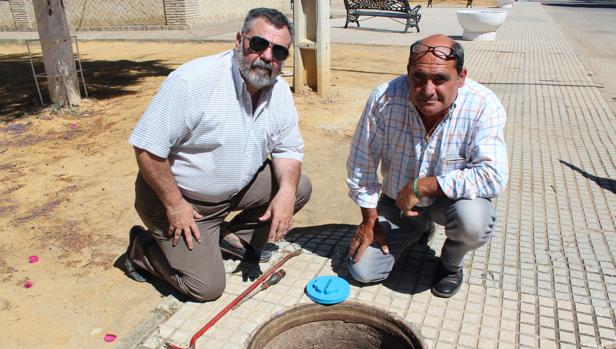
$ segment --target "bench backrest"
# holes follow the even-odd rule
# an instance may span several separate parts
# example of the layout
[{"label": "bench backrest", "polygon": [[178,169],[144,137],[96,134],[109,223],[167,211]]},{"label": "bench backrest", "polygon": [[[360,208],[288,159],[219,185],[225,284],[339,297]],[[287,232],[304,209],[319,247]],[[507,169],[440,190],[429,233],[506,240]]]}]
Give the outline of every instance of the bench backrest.
[{"label": "bench backrest", "polygon": [[347,10],[352,9],[369,9],[391,11],[407,13],[411,12],[410,11],[410,6],[408,0],[344,0],[345,7]]}]

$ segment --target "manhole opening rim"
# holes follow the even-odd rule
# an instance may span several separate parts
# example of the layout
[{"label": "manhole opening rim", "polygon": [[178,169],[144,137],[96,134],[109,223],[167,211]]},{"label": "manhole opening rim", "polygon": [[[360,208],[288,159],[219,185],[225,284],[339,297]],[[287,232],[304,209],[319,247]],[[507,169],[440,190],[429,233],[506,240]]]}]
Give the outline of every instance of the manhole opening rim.
[{"label": "manhole opening rim", "polygon": [[334,305],[323,305],[311,303],[296,305],[289,308],[282,314],[271,317],[258,327],[249,338],[247,349],[263,348],[278,336],[296,327],[311,323],[323,321],[341,321],[366,325],[406,341],[415,348],[427,348],[423,337],[417,327],[413,324],[403,320],[399,316],[384,309],[362,303],[351,301],[347,301]]}]

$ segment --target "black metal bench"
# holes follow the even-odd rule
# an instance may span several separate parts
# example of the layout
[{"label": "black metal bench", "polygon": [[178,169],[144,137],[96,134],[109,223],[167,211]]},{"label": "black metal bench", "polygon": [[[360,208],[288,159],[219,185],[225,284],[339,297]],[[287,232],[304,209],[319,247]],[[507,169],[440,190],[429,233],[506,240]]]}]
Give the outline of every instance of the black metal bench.
[{"label": "black metal bench", "polygon": [[358,20],[359,16],[382,17],[406,19],[406,26],[404,32],[408,32],[409,28],[414,27],[420,32],[418,24],[421,18],[419,11],[422,5],[418,5],[411,9],[408,0],[344,0],[347,15],[346,19],[345,28],[348,27],[349,22],[355,22],[358,28],[360,25]]}]

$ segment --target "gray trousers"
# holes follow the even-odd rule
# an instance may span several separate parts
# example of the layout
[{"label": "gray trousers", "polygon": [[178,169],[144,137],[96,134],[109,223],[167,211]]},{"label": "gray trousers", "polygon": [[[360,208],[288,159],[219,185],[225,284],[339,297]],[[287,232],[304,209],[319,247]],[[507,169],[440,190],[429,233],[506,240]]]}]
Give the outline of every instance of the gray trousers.
[{"label": "gray trousers", "polygon": [[[139,173],[135,186],[136,194],[135,207],[139,215],[151,234],[139,236],[128,253],[134,264],[168,282],[179,291],[198,301],[205,301],[218,298],[223,292],[226,285],[224,264],[219,246],[220,233],[222,228],[233,232],[246,242],[257,248],[262,248],[268,240],[270,223],[257,221],[259,216],[263,215],[269,203],[278,190],[278,185],[275,179],[270,161],[267,161],[247,186],[229,201],[218,203],[201,202],[185,198],[204,217],[195,221],[202,236],[202,243],[193,240],[193,249],[189,251],[182,238],[175,247],[167,233],[169,226],[165,208],[157,196]],[[299,211],[309,200],[312,189],[309,179],[301,174],[296,195],[295,212]],[[231,211],[242,211],[226,224],[224,220]]]},{"label": "gray trousers", "polygon": [[368,247],[359,262],[354,263],[352,258],[347,259],[350,273],[355,280],[364,283],[378,282],[387,278],[393,267],[395,262],[405,250],[418,241],[426,230],[431,229],[432,222],[445,226],[446,239],[441,251],[441,262],[448,271],[456,271],[462,268],[465,254],[483,245],[491,238],[495,219],[495,209],[490,200],[482,198],[453,200],[446,198],[439,198],[431,206],[421,209],[421,214],[416,217],[401,217],[400,210],[395,204],[394,200],[382,194],[377,207],[378,215],[378,223],[383,228],[389,248],[390,254],[383,254],[377,242]]}]

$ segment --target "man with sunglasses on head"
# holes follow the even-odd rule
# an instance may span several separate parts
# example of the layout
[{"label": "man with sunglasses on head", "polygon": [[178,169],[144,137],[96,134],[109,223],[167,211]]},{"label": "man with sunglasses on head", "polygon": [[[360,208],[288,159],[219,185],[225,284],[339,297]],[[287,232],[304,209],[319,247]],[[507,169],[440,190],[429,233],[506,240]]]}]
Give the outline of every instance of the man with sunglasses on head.
[{"label": "man with sunglasses on head", "polygon": [[[428,241],[434,229],[434,222],[445,226],[446,237],[432,284],[432,293],[439,297],[451,297],[460,289],[463,279],[463,263],[465,255],[486,243],[491,237],[495,220],[495,210],[491,200],[506,186],[508,175],[507,153],[503,133],[506,118],[504,108],[492,91],[467,77],[462,46],[447,36],[434,35],[414,43],[411,47],[407,70],[408,74],[387,82],[375,89],[368,100],[354,136],[347,164],[350,197],[361,207],[362,219],[349,247],[349,270],[354,279],[363,283],[379,282],[387,278],[395,262],[406,249],[420,240]],[[381,185],[377,172],[379,166],[383,180]]]},{"label": "man with sunglasses on head", "polygon": [[[266,262],[271,256],[271,251],[262,249],[267,241],[280,241],[292,226],[293,215],[308,202],[312,189],[309,179],[300,172],[303,157],[303,140],[298,129],[298,117],[289,85],[278,77],[292,42],[292,27],[285,15],[274,9],[258,8],[249,12],[235,42],[235,49],[211,56],[199,58],[183,65],[169,75],[134,129],[129,141],[135,148],[139,170],[136,182],[136,210],[149,231],[139,227],[131,229],[126,263],[127,275],[138,281],[145,281],[144,272],[158,276],[194,300],[206,301],[218,298],[225,289],[225,271],[221,251],[244,260]],[[226,223],[225,218],[233,211],[240,212]]]}]

